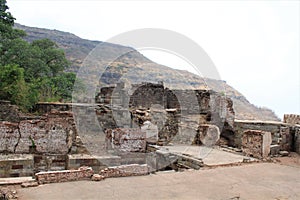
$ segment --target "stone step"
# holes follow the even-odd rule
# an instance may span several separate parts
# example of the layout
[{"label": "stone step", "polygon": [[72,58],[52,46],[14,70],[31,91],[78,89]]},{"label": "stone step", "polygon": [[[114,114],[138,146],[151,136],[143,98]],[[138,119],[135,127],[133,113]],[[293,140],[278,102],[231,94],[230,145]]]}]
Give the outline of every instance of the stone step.
[{"label": "stone step", "polygon": [[34,178],[30,177],[15,177],[13,178],[0,178],[0,186],[11,185],[17,185],[21,184],[25,182],[32,182],[37,181]]}]

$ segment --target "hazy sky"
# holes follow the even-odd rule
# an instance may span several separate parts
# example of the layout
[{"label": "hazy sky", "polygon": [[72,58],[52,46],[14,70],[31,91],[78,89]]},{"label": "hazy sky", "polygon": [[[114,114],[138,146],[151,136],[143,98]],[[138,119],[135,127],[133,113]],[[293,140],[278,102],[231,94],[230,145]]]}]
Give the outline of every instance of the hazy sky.
[{"label": "hazy sky", "polygon": [[[142,1],[106,1],[96,0],[92,1],[72,0],[61,1],[55,0],[49,1],[37,0],[33,1],[23,0],[8,0],[8,5],[17,22],[25,25],[60,30],[73,33],[83,38],[104,41],[118,34],[138,28],[160,28],[167,29],[181,33],[198,43],[209,55],[217,67],[222,79],[245,95],[248,100],[255,105],[272,109],[281,119],[284,113],[300,113],[300,67],[299,48],[300,44],[299,37],[300,1],[236,1]],[[175,56],[161,51],[143,51],[142,53],[155,62],[175,68],[193,70],[187,63]]]}]

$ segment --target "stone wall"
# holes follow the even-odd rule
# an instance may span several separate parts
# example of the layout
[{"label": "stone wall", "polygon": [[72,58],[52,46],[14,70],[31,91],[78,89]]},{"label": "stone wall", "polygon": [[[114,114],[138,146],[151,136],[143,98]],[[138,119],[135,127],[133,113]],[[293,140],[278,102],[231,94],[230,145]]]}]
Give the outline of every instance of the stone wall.
[{"label": "stone wall", "polygon": [[14,105],[11,105],[9,101],[6,101],[0,100],[0,121],[18,122],[20,119],[20,112],[18,107]]},{"label": "stone wall", "polygon": [[138,164],[133,164],[129,165],[123,165],[119,166],[111,167],[101,170],[99,174],[105,177],[105,178],[116,177],[121,177],[134,176],[138,176],[145,175],[149,174],[149,168],[147,164],[140,165]]},{"label": "stone wall", "polygon": [[34,154],[34,169],[37,174],[37,172],[46,171],[53,171],[64,170],[66,169],[66,165],[67,155],[63,154],[48,154],[44,155],[40,154]]},{"label": "stone wall", "polygon": [[37,180],[39,184],[55,183],[62,182],[73,181],[84,180],[90,178],[93,174],[94,173],[91,167],[82,167],[77,170],[66,170],[60,171],[40,172],[36,174],[35,175]]},{"label": "stone wall", "polygon": [[19,124],[17,123],[10,122],[4,121],[0,121],[0,153],[12,153],[16,152],[16,150],[20,137]]},{"label": "stone wall", "polygon": [[34,163],[33,156],[31,155],[13,154],[9,154],[11,155],[0,155],[0,178],[15,177],[28,176],[32,176],[34,173]]},{"label": "stone wall", "polygon": [[[79,109],[76,113],[79,113],[82,117],[79,123],[85,125],[78,127],[79,131],[86,134],[98,130],[96,125],[100,125],[103,130],[119,128],[138,128],[142,127],[144,122],[149,121],[158,128],[158,144],[166,144],[170,142],[182,144],[191,144],[196,136],[199,124],[212,124],[218,126],[222,136],[233,143],[233,129],[234,113],[231,100],[213,91],[205,90],[171,90],[163,86],[163,84],[145,83],[134,85],[129,89],[120,84],[113,86],[101,88],[96,98],[97,104],[70,104],[54,103],[56,104],[42,103],[37,105],[38,110],[46,112],[53,108],[58,110]],[[92,119],[93,113],[96,113],[96,119]]]},{"label": "stone wall", "polygon": [[265,158],[269,156],[270,152],[270,146],[272,141],[271,138],[271,134],[272,133],[263,131],[257,130],[248,130],[244,132],[242,139],[242,151],[248,156],[252,156],[258,158]]},{"label": "stone wall", "polygon": [[164,86],[160,84],[146,83],[145,84],[141,84],[134,92],[130,97],[130,101],[129,103],[130,107],[137,108],[146,108],[150,109],[152,105],[156,105],[154,104],[161,105],[163,108],[165,104],[164,96],[165,90]]},{"label": "stone wall", "polygon": [[279,122],[269,122],[261,121],[239,120],[235,120],[234,131],[234,143],[236,147],[240,148],[242,145],[242,138],[244,131],[249,130],[259,130],[263,131],[270,132],[272,137],[272,144],[275,145],[279,145],[281,149],[281,150],[292,151],[293,149],[293,139],[294,135],[292,131],[289,131],[294,127],[291,125]]},{"label": "stone wall", "polygon": [[110,129],[106,130],[106,144],[108,149],[113,149],[128,152],[145,152],[146,148],[146,132],[138,128],[135,129],[131,128],[118,128],[116,129]]},{"label": "stone wall", "polygon": [[0,152],[13,153],[30,153],[30,146],[36,146],[36,153],[57,154],[66,154],[72,150],[72,146],[76,146],[76,140],[77,132],[74,121],[72,112],[64,112],[54,111],[38,118],[27,120],[29,119],[22,120],[17,123],[5,122],[0,122]]},{"label": "stone wall", "polygon": [[295,124],[296,124],[300,125],[300,115],[292,114],[284,114],[284,120],[283,118],[284,123]]}]

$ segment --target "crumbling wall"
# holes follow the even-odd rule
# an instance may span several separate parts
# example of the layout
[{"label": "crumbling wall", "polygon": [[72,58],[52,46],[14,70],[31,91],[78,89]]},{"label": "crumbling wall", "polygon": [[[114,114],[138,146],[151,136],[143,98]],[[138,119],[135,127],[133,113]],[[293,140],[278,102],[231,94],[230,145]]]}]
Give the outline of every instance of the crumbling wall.
[{"label": "crumbling wall", "polygon": [[112,149],[129,152],[145,152],[146,148],[146,132],[145,132],[138,128],[137,129],[127,128],[119,128],[115,129],[110,129],[106,130],[106,141],[107,149]]},{"label": "crumbling wall", "polygon": [[244,131],[249,130],[260,130],[264,131],[271,132],[272,136],[273,143],[276,144],[279,142],[279,136],[281,124],[279,123],[275,123],[260,121],[239,120],[238,120],[235,120],[234,124],[235,134],[234,139],[236,147],[241,148],[242,144],[242,138]]},{"label": "crumbling wall", "polygon": [[248,156],[252,156],[258,158],[267,158],[270,153],[270,146],[272,141],[271,138],[271,134],[272,133],[263,131],[257,130],[247,130],[246,132],[245,130],[242,139],[242,151]]},{"label": "crumbling wall", "polygon": [[145,84],[141,84],[134,92],[130,97],[129,106],[135,108],[151,108],[151,106],[156,104],[164,107],[164,96],[165,90],[163,85],[161,84],[147,83],[143,83]]},{"label": "crumbling wall", "polygon": [[20,136],[19,128],[19,124],[5,121],[1,121],[3,122],[0,122],[0,153],[14,153],[18,144]]},{"label": "crumbling wall", "polygon": [[20,112],[18,107],[14,105],[11,105],[9,101],[6,101],[0,100],[0,121],[17,122],[19,122],[20,118]]},{"label": "crumbling wall", "polygon": [[37,180],[39,184],[55,183],[62,182],[73,181],[84,180],[90,178],[93,174],[94,173],[91,167],[82,167],[77,170],[66,170],[60,171],[40,172],[36,174],[35,175]]},{"label": "crumbling wall", "polygon": [[31,146],[36,148],[36,153],[61,154],[68,154],[71,150],[72,146],[76,146],[76,139],[77,133],[73,116],[72,112],[64,112],[54,111],[36,119],[28,120],[22,120],[18,123],[0,122],[0,152],[17,153],[31,153],[30,150]]},{"label": "crumbling wall", "polygon": [[293,124],[295,125],[296,124],[300,125],[300,115],[292,114],[284,114],[284,118],[283,121],[284,123]]}]

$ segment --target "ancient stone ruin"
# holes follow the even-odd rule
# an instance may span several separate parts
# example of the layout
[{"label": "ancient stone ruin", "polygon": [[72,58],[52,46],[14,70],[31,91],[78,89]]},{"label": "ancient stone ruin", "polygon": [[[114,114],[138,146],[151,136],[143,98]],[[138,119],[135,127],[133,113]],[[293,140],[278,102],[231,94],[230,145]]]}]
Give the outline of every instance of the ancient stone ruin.
[{"label": "ancient stone ruin", "polygon": [[11,177],[31,176],[35,177],[39,184],[87,179],[100,180],[110,177],[117,177],[137,175],[144,175],[158,171],[172,169],[178,171],[185,169],[199,169],[204,166],[209,166],[208,161],[205,160],[213,149],[220,151],[225,150],[230,151],[244,160],[250,160],[244,156],[257,159],[265,159],[292,151],[300,153],[300,115],[284,115],[284,122],[246,121],[236,120],[232,100],[223,95],[210,90],[170,90],[161,83],[144,83],[133,85],[128,88],[122,82],[114,86],[100,88],[94,103],[89,102],[67,103],[54,103],[42,102],[36,105],[35,112],[40,115],[26,115],[20,112],[18,108],[5,101],[0,101],[0,178]]}]

